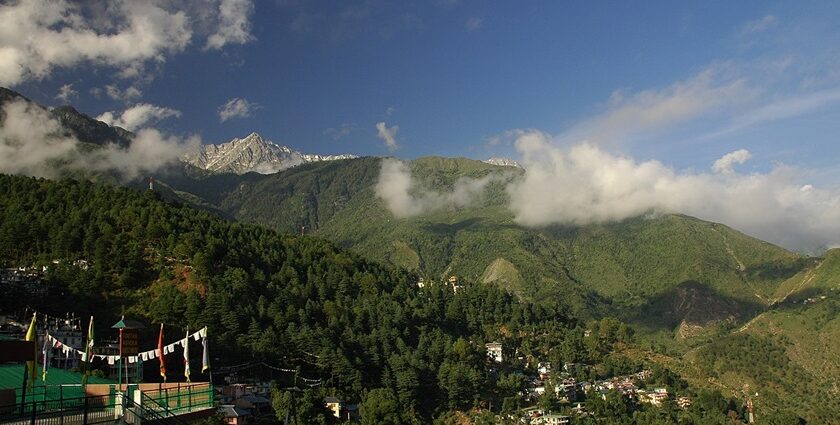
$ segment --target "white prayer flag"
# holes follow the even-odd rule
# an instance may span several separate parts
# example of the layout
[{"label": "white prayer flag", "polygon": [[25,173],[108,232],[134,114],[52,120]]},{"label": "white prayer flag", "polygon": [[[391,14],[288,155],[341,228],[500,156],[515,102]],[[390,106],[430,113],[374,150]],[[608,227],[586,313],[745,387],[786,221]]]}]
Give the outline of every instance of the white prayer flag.
[{"label": "white prayer flag", "polygon": [[184,372],[186,380],[189,384],[190,380],[190,374],[189,351],[189,329],[187,329],[187,336],[182,340],[183,348],[183,355],[185,367],[185,372]]},{"label": "white prayer flag", "polygon": [[115,363],[115,357],[113,356],[108,356],[107,358],[109,366],[110,365],[114,365]]}]

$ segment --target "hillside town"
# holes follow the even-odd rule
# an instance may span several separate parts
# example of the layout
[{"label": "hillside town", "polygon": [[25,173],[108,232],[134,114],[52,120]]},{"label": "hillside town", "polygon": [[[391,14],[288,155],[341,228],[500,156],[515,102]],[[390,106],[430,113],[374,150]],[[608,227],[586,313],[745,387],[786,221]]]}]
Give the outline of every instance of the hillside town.
[{"label": "hillside town", "polygon": [[[484,343],[486,373],[492,376],[503,372],[520,377],[516,414],[494,415],[500,421],[514,421],[524,424],[569,424],[578,419],[597,416],[590,406],[593,399],[605,400],[613,394],[618,395],[631,409],[645,405],[659,407],[669,402],[680,409],[689,409],[693,399],[655,383],[652,370],[645,369],[629,374],[596,377],[595,365],[565,362],[558,368],[537,352],[520,353],[522,346],[506,346],[501,340]],[[231,366],[221,365],[215,368],[216,381],[208,383],[212,389],[212,407],[230,425],[254,423],[261,417],[275,418],[276,413],[272,401],[273,393],[284,391],[293,395],[305,388],[317,388],[324,384],[322,377],[302,377],[293,369],[269,365],[262,361]],[[50,370],[82,371],[85,367],[78,350],[72,348],[85,346],[86,337],[83,320],[68,312],[63,318],[42,315],[35,328],[37,341],[52,341],[49,348],[44,344],[42,362],[46,361]],[[51,268],[62,263],[56,259],[48,265],[0,269],[0,289],[3,293],[30,296],[47,296],[48,288],[43,279]],[[358,422],[361,417],[358,403],[327,395],[323,400],[322,407],[339,422]],[[135,367],[123,367],[120,362],[109,361],[101,364],[103,378],[112,382],[118,379],[124,382],[143,382],[145,372],[141,362]],[[28,329],[25,319],[33,313],[27,309],[21,317],[0,317],[0,338],[7,340],[25,339]],[[418,291],[428,291],[440,283],[456,297],[462,297],[468,288],[457,275],[452,275],[439,283],[432,279],[419,278],[415,283]],[[122,351],[118,338],[102,338],[97,344],[97,353],[108,359],[119,356]],[[88,260],[77,260],[68,264],[83,271],[91,267]],[[589,328],[581,331],[584,340],[597,337]]]}]

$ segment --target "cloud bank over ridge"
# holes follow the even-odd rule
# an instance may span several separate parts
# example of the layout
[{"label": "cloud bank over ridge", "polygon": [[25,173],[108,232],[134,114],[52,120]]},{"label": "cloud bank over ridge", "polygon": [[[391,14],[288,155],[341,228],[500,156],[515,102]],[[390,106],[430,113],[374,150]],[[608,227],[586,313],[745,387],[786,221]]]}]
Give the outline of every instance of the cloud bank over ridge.
[{"label": "cloud bank over ridge", "polygon": [[412,176],[409,167],[403,162],[397,159],[386,158],[382,160],[379,179],[375,187],[375,194],[385,202],[387,208],[398,218],[405,218],[444,209],[467,207],[479,201],[483,195],[488,184],[501,178],[500,174],[490,174],[484,177],[475,179],[463,177],[457,180],[451,191],[439,192],[422,189]]},{"label": "cloud bank over ridge", "polygon": [[725,155],[715,162],[710,172],[677,171],[656,160],[643,161],[612,154],[595,145],[584,143],[565,149],[556,146],[547,134],[535,131],[520,134],[514,145],[523,158],[524,177],[508,186],[512,210],[518,223],[528,226],[559,224],[583,225],[618,221],[653,211],[685,214],[707,220],[723,223],[753,236],[796,250],[814,252],[840,243],[840,193],[816,188],[804,181],[803,173],[792,167],[777,165],[770,172],[745,174],[736,172],[734,166],[748,160],[751,155],[747,150],[739,150]]},{"label": "cloud bank over ridge", "polygon": [[[517,223],[529,227],[556,225],[585,225],[615,222],[652,213],[680,213],[725,224],[755,237],[801,252],[819,253],[826,248],[840,245],[840,193],[815,187],[807,182],[803,171],[784,165],[777,165],[766,173],[739,173],[736,168],[751,158],[750,152],[742,149],[724,155],[710,166],[709,171],[676,170],[656,160],[639,161],[630,157],[613,154],[594,144],[583,143],[564,148],[546,133],[531,130],[516,132],[515,147],[522,157],[524,175],[508,183],[509,208]],[[406,164],[394,159],[385,159],[375,193],[396,217],[411,217],[437,210],[471,205],[483,195],[488,183],[499,176],[490,175],[481,179],[461,178],[450,192],[425,192],[419,189]]]},{"label": "cloud bank over ridge", "polygon": [[123,179],[130,180],[177,161],[180,156],[199,145],[200,141],[197,137],[183,138],[168,136],[154,129],[139,129],[128,148],[110,145],[84,153],[80,151],[80,142],[74,138],[63,136],[61,124],[50,116],[49,112],[38,106],[22,100],[18,100],[5,104],[0,125],[0,173],[17,174],[41,177],[59,177],[66,171],[105,172],[114,172]]}]

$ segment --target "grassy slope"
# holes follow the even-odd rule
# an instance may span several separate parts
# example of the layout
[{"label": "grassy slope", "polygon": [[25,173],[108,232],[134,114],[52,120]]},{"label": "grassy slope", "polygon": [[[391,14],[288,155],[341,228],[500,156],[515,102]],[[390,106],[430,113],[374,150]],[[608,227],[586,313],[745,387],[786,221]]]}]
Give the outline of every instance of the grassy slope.
[{"label": "grassy slope", "polygon": [[[836,344],[840,336],[840,249],[830,251],[783,285],[797,287],[787,298],[730,333],[718,336],[688,352],[681,363],[681,373],[695,384],[714,386],[734,395],[759,394],[754,401],[759,412],[766,418],[782,407],[792,409],[813,423],[840,423],[836,412],[840,410],[840,388],[836,384],[840,379],[840,345]],[[769,350],[776,354],[767,358],[764,353]],[[801,286],[803,277],[807,283]]]}]

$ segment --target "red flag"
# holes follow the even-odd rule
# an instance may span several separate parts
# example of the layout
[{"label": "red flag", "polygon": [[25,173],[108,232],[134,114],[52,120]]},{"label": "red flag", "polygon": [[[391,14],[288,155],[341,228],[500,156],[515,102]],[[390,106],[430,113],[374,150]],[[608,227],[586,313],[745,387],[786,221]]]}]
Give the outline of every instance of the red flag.
[{"label": "red flag", "polygon": [[158,343],[158,348],[157,348],[160,365],[160,374],[166,383],[166,369],[164,356],[163,339],[163,323],[161,326]]}]

